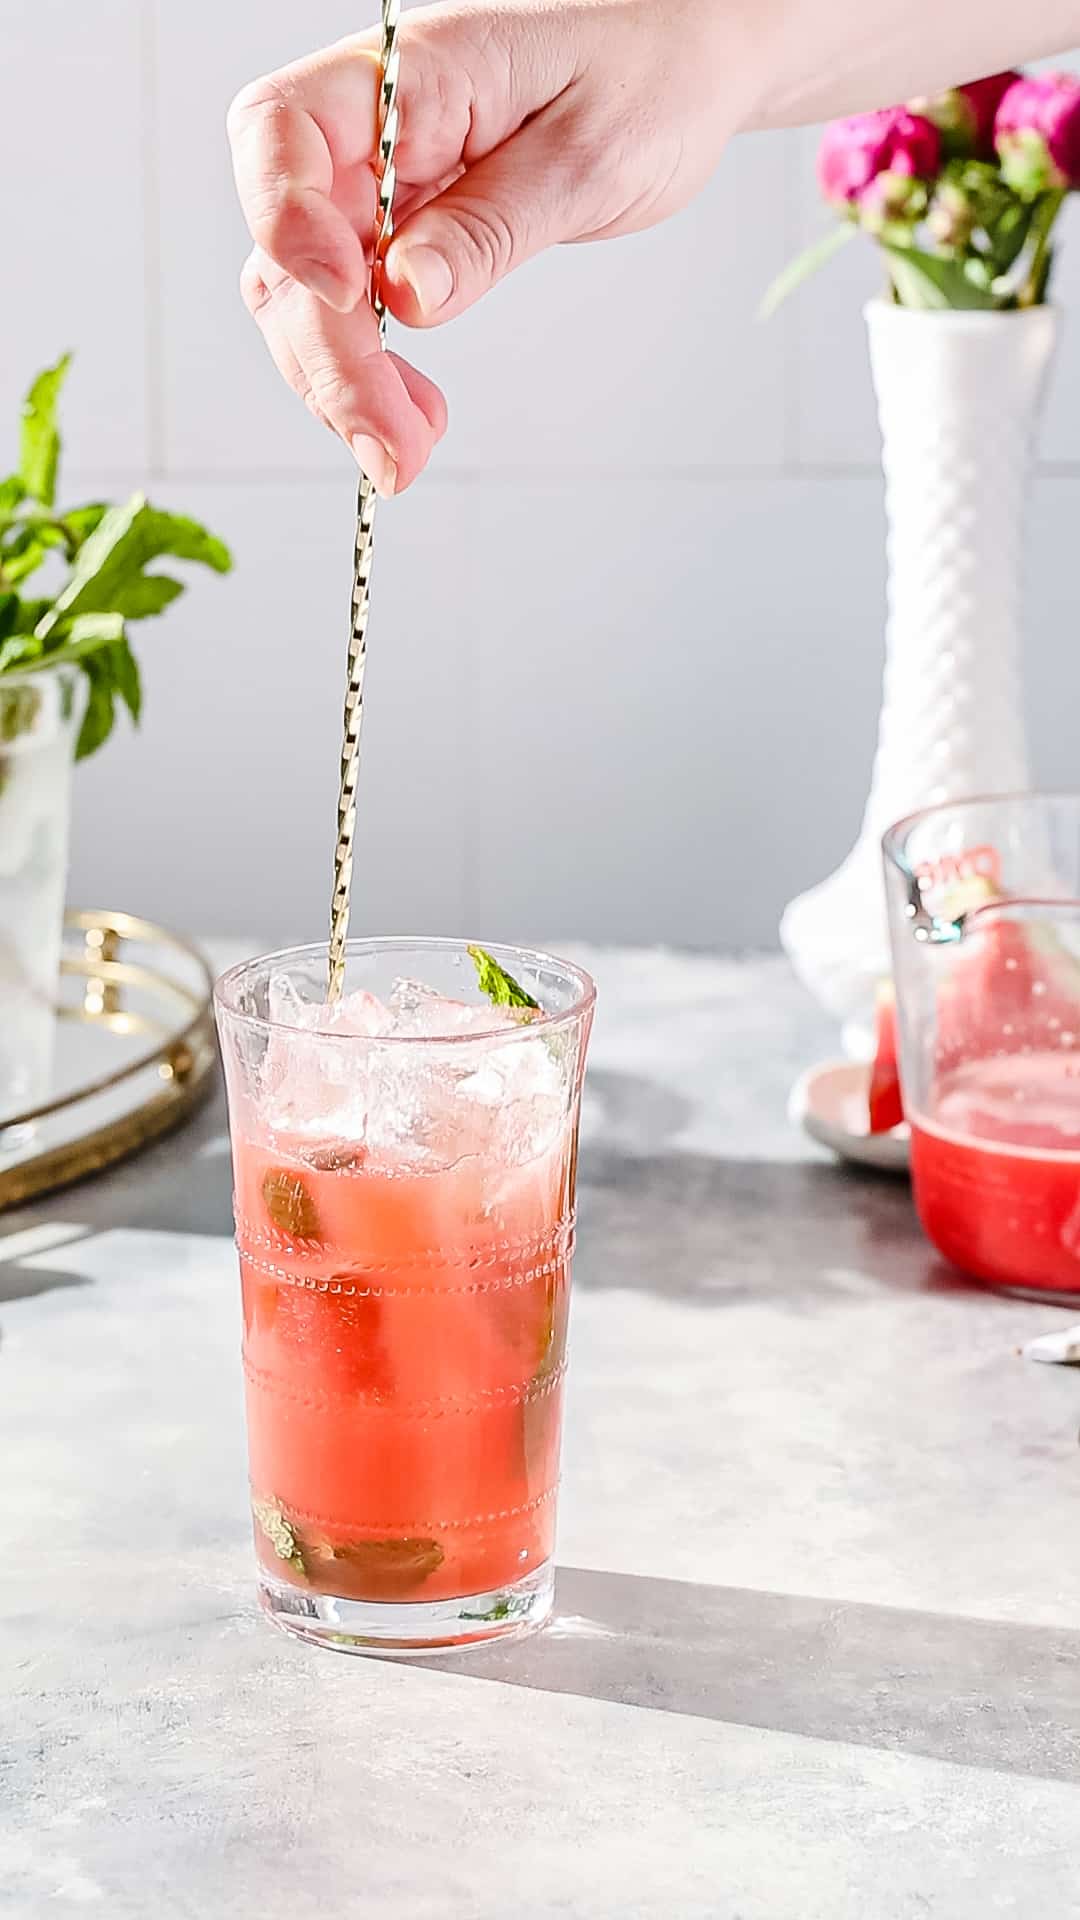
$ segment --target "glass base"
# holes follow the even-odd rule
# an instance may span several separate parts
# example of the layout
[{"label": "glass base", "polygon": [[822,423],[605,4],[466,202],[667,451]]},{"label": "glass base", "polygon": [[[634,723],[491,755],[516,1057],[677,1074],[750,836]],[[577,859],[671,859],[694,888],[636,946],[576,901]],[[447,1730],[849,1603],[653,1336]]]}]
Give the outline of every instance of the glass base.
[{"label": "glass base", "polygon": [[448,1651],[478,1643],[519,1637],[540,1627],[551,1613],[554,1595],[554,1563],[549,1560],[516,1582],[478,1595],[423,1603],[376,1603],[315,1593],[274,1579],[262,1566],[259,1570],[259,1600],[264,1611],[276,1626],[309,1642],[353,1653],[375,1653],[405,1657],[441,1650]]}]

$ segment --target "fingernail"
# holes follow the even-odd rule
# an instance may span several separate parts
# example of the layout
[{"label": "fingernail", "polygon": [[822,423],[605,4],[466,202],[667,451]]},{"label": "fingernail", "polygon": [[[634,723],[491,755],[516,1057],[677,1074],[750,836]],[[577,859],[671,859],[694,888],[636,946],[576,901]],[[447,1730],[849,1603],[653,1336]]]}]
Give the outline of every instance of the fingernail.
[{"label": "fingernail", "polygon": [[297,276],[322,300],[336,310],[344,312],[351,311],[355,304],[355,297],[344,281],[334,272],[318,262],[306,260],[298,264]]},{"label": "fingernail", "polygon": [[385,499],[392,497],[396,489],[397,471],[396,463],[382,443],[369,435],[359,434],[352,438],[351,444],[354,455],[362,470],[371,481],[380,497]]},{"label": "fingernail", "polygon": [[446,257],[429,245],[403,246],[391,252],[388,262],[391,277],[406,282],[413,294],[421,314],[427,317],[436,314],[449,300],[454,288],[453,274]]}]

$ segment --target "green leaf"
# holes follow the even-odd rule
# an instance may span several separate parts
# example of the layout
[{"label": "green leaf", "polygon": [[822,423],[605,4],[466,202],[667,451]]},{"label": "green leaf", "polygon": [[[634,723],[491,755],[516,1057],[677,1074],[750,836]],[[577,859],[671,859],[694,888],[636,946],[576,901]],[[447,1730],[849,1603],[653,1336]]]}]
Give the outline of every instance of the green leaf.
[{"label": "green leaf", "polygon": [[109,509],[107,503],[92,503],[82,507],[68,510],[62,515],[62,524],[69,532],[73,548],[78,551],[90,534],[94,532]]},{"label": "green leaf", "polygon": [[84,760],[100,748],[112,732],[114,723],[114,695],[112,674],[108,666],[96,655],[92,655],[81,663],[88,683],[88,697],[76,746],[75,760]]},{"label": "green leaf", "polygon": [[995,291],[1008,290],[1023,308],[1040,304],[1044,299],[1052,261],[1051,232],[1065,199],[1064,191],[1055,190],[1045,194],[1035,203],[1024,247],[1006,276],[997,284]]},{"label": "green leaf", "polygon": [[69,579],[43,624],[45,634],[67,613],[110,610],[115,595],[128,577],[138,572],[142,563],[137,554],[137,529],[141,516],[147,512],[145,497],[137,493],[124,505],[109,508],[77,554]]},{"label": "green leaf", "polygon": [[113,674],[115,690],[128,709],[133,722],[137,725],[140,720],[142,704],[141,681],[137,662],[126,637],[114,643],[109,656]]},{"label": "green leaf", "polygon": [[768,319],[801,283],[825,264],[859,231],[856,223],[849,220],[842,220],[790,262],[773,281],[762,300],[758,312],[759,321]]},{"label": "green leaf", "polygon": [[0,526],[6,525],[10,520],[25,497],[22,479],[19,475],[11,475],[0,482]]},{"label": "green leaf", "polygon": [[135,578],[115,596],[114,607],[128,619],[139,619],[157,615],[185,591],[184,583],[164,574],[148,574]]},{"label": "green leaf", "polygon": [[18,530],[8,536],[0,552],[0,565],[6,578],[13,583],[29,576],[43,564],[49,550],[67,544],[62,530],[52,522],[43,518],[34,518],[18,526]]},{"label": "green leaf", "polygon": [[1010,196],[996,218],[984,220],[983,224],[990,250],[990,257],[996,275],[1007,273],[1024,249],[1035,208]]},{"label": "green leaf", "polygon": [[460,1619],[485,1623],[497,1623],[509,1619],[515,1612],[514,1604],[508,1596],[504,1595],[487,1610],[474,1612],[463,1609],[458,1616]]},{"label": "green leaf", "polygon": [[510,975],[499,964],[489,952],[477,945],[469,945],[468,951],[476,969],[479,989],[494,1005],[539,1010],[539,1003]]},{"label": "green leaf", "polygon": [[14,631],[21,634],[32,634],[52,603],[48,598],[21,598],[19,602]]},{"label": "green leaf", "polygon": [[10,591],[0,592],[0,641],[4,640],[16,630],[20,606],[19,595]]},{"label": "green leaf", "polygon": [[110,508],[76,555],[70,577],[55,604],[56,619],[69,612],[108,611],[116,607],[124,590],[137,580],[148,562],[164,553],[199,562],[224,573],[232,564],[225,544],[192,520],[159,511],[149,505],[139,493],[123,505]]},{"label": "green leaf", "polygon": [[272,1500],[252,1499],[252,1511],[256,1525],[272,1547],[277,1556],[302,1576],[307,1575],[302,1549],[293,1526],[277,1503]]},{"label": "green leaf", "polygon": [[889,258],[889,269],[901,306],[917,310],[993,310],[1001,305],[992,292],[975,284],[965,271],[962,261],[943,258],[914,248],[900,247],[884,243],[883,249]]},{"label": "green leaf", "polygon": [[75,659],[125,637],[123,615],[111,613],[68,616],[59,622],[51,622],[52,602],[41,603],[45,610],[35,629],[36,636],[50,664]]},{"label": "green leaf", "polygon": [[48,507],[53,505],[60,448],[60,439],[56,421],[57,400],[72,357],[66,353],[55,366],[42,372],[32,384],[22,408],[20,443],[20,479],[26,494]]},{"label": "green leaf", "polygon": [[199,523],[187,517],[148,507],[147,512],[151,519],[149,534],[154,544],[152,557],[167,555],[206,565],[221,573],[230,572],[233,558],[225,543]]},{"label": "green leaf", "polygon": [[43,650],[42,643],[34,634],[13,633],[0,644],[0,674],[12,671],[23,671],[33,666],[39,659]]}]

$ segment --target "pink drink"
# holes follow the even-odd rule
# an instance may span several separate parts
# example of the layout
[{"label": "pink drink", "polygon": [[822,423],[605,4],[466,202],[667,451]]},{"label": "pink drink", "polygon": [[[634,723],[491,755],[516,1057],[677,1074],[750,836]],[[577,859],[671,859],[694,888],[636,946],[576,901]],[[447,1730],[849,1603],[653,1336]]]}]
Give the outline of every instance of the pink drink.
[{"label": "pink drink", "polygon": [[943,1076],[935,1085],[929,1115],[911,1115],[913,1183],[918,1210],[926,1232],[943,1254],[964,1270],[996,1285],[1080,1293],[1080,1054],[1043,1050],[972,1061]]}]

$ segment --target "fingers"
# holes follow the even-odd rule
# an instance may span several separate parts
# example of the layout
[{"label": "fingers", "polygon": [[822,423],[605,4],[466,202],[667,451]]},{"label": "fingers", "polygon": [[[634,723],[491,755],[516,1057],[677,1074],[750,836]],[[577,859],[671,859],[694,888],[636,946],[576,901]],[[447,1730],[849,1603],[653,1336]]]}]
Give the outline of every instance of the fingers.
[{"label": "fingers", "polygon": [[227,123],[240,202],[256,245],[281,268],[339,311],[348,312],[362,298],[368,281],[363,247],[351,220],[333,196],[337,178],[369,163],[375,138],[378,56],[358,43],[348,42],[244,88],[231,106]]},{"label": "fingers", "polygon": [[[373,205],[372,164],[377,139],[378,32],[371,32],[341,41],[247,86],[235,98],[227,120],[238,192],[253,239],[272,261],[339,311],[347,312],[362,297],[366,284],[361,240],[371,228],[359,205]],[[460,170],[489,154],[566,87],[574,57],[566,30],[554,31],[543,8],[519,8],[494,26],[489,7],[441,6],[415,8],[402,22],[397,163],[400,208],[430,197]],[[349,179],[364,181],[363,191],[349,190]]]},{"label": "fingers", "polygon": [[385,276],[388,304],[397,317],[414,326],[438,325],[464,311],[514,268],[544,248],[571,237],[581,222],[580,176],[564,133],[564,115],[555,112],[540,116],[402,222],[387,254]]},{"label": "fingers", "polygon": [[432,383],[396,355],[382,351],[374,314],[365,301],[347,316],[333,310],[256,252],[247,260],[241,279],[241,291],[280,372],[313,412],[344,439],[383,497],[407,488],[423,468],[446,427],[446,406],[441,394]]}]

